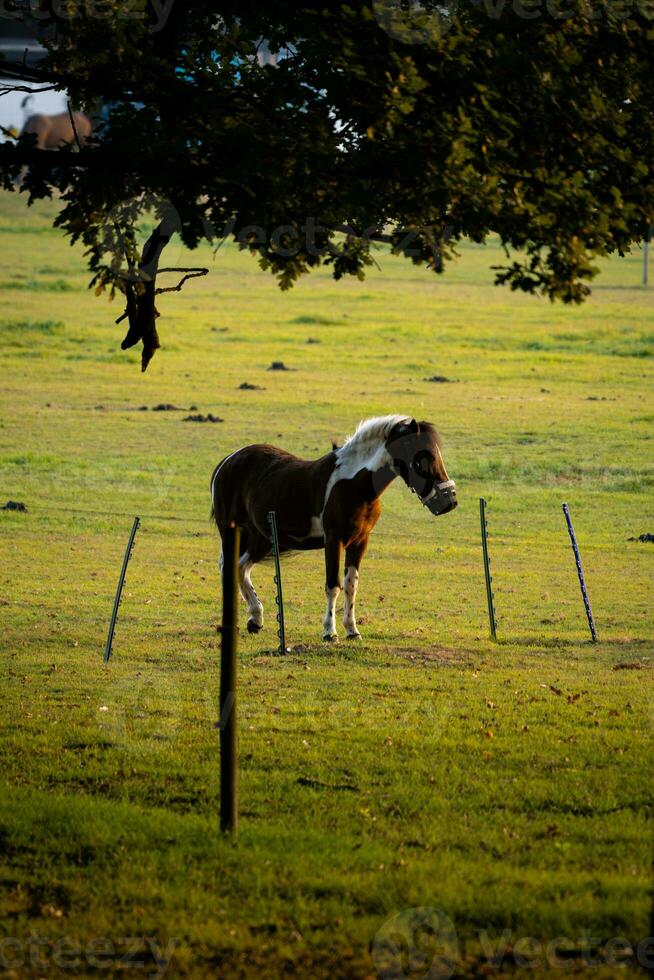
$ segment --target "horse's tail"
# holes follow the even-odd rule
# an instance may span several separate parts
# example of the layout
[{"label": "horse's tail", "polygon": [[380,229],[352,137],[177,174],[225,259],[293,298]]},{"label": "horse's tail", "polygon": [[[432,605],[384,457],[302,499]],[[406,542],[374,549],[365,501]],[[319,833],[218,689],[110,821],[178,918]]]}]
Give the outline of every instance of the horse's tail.
[{"label": "horse's tail", "polygon": [[225,457],[216,467],[213,472],[210,485],[211,501],[211,508],[209,517],[209,521],[213,521],[220,530],[219,518],[216,509],[215,485],[218,474],[224,463],[228,457]]},{"label": "horse's tail", "polygon": [[214,484],[215,478],[217,474],[217,469],[215,469],[212,475],[210,486],[211,504],[211,508],[209,516],[209,522],[214,521],[217,525],[217,516],[215,507],[214,494]]},{"label": "horse's tail", "polygon": [[209,516],[209,520],[213,522],[218,526],[218,519],[216,511],[213,493],[213,480],[212,478],[211,489],[211,508]]},{"label": "horse's tail", "polygon": [[[232,521],[242,524],[245,517],[243,503],[239,496],[230,467],[225,465],[242,450],[237,450],[224,458],[215,468],[211,480],[211,498],[212,504],[209,519],[215,523],[221,533],[226,524]],[[218,491],[218,480],[219,474],[222,482]]]}]

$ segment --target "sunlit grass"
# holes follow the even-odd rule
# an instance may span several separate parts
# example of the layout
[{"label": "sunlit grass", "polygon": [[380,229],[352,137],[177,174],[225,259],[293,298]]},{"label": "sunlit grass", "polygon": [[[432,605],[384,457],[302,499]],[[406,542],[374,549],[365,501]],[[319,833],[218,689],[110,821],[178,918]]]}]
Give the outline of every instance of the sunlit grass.
[{"label": "sunlit grass", "polygon": [[[47,228],[53,205],[26,211],[22,200],[0,197],[2,410],[0,422],[0,500],[24,501],[28,513],[2,512],[3,687],[0,905],[5,936],[77,937],[152,937],[175,944],[171,975],[375,977],[369,946],[387,917],[406,907],[434,906],[452,919],[472,977],[485,966],[483,936],[540,939],[626,936],[634,947],[647,934],[651,812],[652,546],[627,539],[652,530],[652,357],[654,314],[651,294],[640,287],[640,254],[606,264],[590,302],[573,309],[495,289],[490,266],[502,260],[498,247],[464,247],[459,262],[440,279],[384,252],[368,281],[335,283],[321,271],[285,294],[234,246],[193,255],[190,264],[209,264],[211,275],[160,301],[162,349],[142,376],[137,349],[121,353],[120,303],[92,297],[82,255]],[[359,608],[364,644],[326,648],[320,641],[324,595],[321,554],[302,555],[284,564],[286,619],[293,655],[276,658],[271,568],[254,571],[268,620],[263,634],[240,640],[241,831],[235,845],[219,836],[217,731],[219,590],[216,535],[208,523],[210,471],[223,455],[246,442],[271,441],[307,457],[325,453],[367,415],[401,411],[434,421],[444,436],[446,465],[459,486],[459,510],[435,521],[399,486],[392,486],[362,569]],[[109,668],[101,665],[107,622],[132,517],[142,516]],[[486,496],[500,644],[489,642],[479,538],[478,497]],[[579,539],[601,642],[591,646],[560,504],[568,501]],[[226,419],[217,425],[183,422],[191,405]],[[614,966],[588,968],[594,977],[614,977]],[[52,280],[71,289],[14,286]],[[283,360],[292,372],[268,372],[272,360]],[[171,245],[170,266],[189,257]],[[546,960],[524,975],[547,975]],[[179,411],[153,412],[160,403],[173,403]],[[44,975],[27,961],[24,976]]]}]

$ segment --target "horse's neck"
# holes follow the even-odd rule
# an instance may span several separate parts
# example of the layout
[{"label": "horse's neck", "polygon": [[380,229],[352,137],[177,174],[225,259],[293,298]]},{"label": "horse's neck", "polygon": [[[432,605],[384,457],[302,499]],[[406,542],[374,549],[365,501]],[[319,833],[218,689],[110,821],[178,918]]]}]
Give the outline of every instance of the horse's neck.
[{"label": "horse's neck", "polygon": [[338,465],[337,469],[341,478],[352,478],[363,469],[371,473],[375,497],[379,497],[396,476],[391,467],[391,458],[386,447],[385,442],[377,440],[363,440],[359,441],[355,438],[337,450]]}]

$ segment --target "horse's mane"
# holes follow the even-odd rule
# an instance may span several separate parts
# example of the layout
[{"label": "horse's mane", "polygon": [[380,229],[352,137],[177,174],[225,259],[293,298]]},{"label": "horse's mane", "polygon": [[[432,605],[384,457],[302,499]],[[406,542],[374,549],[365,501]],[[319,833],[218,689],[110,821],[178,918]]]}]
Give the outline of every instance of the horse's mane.
[{"label": "horse's mane", "polygon": [[[385,441],[390,434],[395,425],[401,422],[410,421],[412,417],[407,415],[395,414],[369,418],[361,421],[353,434],[344,440],[343,448],[375,441]],[[441,440],[436,429],[431,423],[424,421],[419,421],[420,431],[432,433],[438,446],[441,447]]]},{"label": "horse's mane", "polygon": [[373,441],[383,441],[387,438],[394,426],[400,422],[409,420],[411,416],[395,414],[385,416],[373,417],[363,420],[359,423],[354,433],[344,440],[343,447],[347,446],[351,446],[355,443],[363,443]]}]

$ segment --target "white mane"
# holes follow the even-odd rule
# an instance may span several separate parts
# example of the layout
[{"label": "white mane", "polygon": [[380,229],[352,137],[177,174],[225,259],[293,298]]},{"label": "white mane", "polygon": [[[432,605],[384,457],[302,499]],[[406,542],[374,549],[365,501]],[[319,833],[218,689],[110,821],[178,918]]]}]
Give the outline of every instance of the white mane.
[{"label": "white mane", "polygon": [[338,481],[352,478],[363,468],[375,472],[392,462],[386,446],[386,439],[395,425],[399,422],[410,420],[411,416],[397,414],[370,418],[360,422],[354,434],[348,438],[340,448],[336,449],[336,464],[328,482],[325,495],[325,506],[333,487]]},{"label": "white mane", "polygon": [[409,420],[411,416],[396,414],[369,418],[361,421],[353,434],[347,438],[341,448],[352,448],[369,444],[373,442],[384,442],[394,427],[400,422]]},{"label": "white mane", "polygon": [[322,511],[317,520],[322,530],[322,516],[332,490],[336,483],[342,480],[352,479],[361,469],[366,469],[373,473],[392,464],[392,459],[386,447],[386,440],[395,425],[403,421],[409,421],[411,416],[396,414],[370,418],[360,422],[353,435],[347,438],[342,446],[335,450],[336,463],[327,483]]}]

